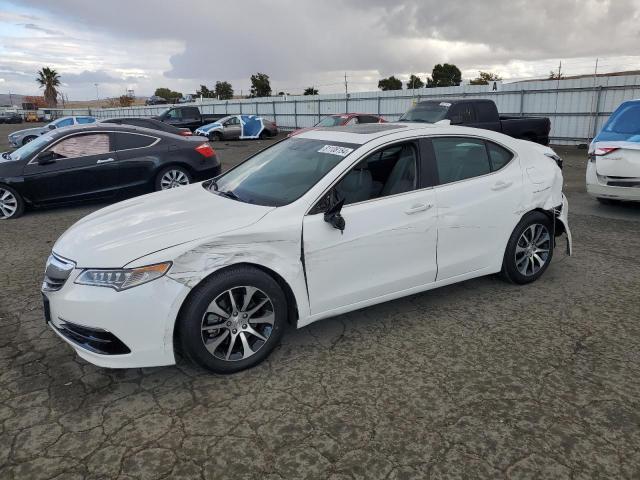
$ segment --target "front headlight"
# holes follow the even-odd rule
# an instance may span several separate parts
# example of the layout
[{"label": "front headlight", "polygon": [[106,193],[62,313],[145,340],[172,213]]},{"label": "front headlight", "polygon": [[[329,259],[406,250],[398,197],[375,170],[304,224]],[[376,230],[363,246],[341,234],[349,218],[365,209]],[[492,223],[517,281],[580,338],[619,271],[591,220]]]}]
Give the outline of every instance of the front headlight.
[{"label": "front headlight", "polygon": [[83,271],[77,278],[74,283],[82,285],[86,285],[112,288],[118,291],[125,290],[152,281],[161,277],[168,271],[172,264],[171,262],[161,263],[137,268],[127,269],[88,269]]}]

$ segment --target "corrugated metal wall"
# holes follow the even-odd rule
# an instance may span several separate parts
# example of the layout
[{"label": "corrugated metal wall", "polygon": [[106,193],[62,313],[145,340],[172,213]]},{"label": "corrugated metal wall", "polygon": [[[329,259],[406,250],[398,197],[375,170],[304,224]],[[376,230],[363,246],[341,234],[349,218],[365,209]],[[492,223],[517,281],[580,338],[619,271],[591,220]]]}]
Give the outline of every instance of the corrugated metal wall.
[{"label": "corrugated metal wall", "polygon": [[[278,97],[223,101],[207,100],[196,103],[203,113],[236,114],[258,114],[275,121],[282,129],[289,129],[312,126],[323,116],[336,113],[353,112],[376,113],[391,121],[397,120],[413,103],[421,99],[455,97],[489,98],[495,101],[501,114],[521,116],[537,115],[550,117],[552,126],[551,137],[554,144],[577,144],[587,142],[601,127],[611,113],[622,101],[640,97],[640,75],[607,76],[555,81],[531,81],[497,85],[497,91],[493,91],[491,86],[478,86],[466,85],[455,87],[393,91],[360,92],[350,94],[347,99],[344,94]],[[166,109],[166,105],[149,107],[110,108],[85,110],[59,110],[58,115],[91,114],[99,118],[130,116],[154,116]]]}]

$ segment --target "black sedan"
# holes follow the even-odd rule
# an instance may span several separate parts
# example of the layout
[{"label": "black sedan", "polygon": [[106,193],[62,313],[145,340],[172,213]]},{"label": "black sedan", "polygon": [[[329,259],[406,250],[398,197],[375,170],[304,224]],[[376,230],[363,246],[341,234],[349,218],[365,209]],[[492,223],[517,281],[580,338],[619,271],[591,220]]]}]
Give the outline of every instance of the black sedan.
[{"label": "black sedan", "polygon": [[150,118],[130,117],[125,117],[121,118],[113,118],[101,120],[101,123],[109,123],[123,125],[129,125],[139,127],[148,128],[156,130],[160,130],[165,132],[183,136],[191,136],[192,132],[187,128],[179,128],[164,122]]},{"label": "black sedan", "polygon": [[35,207],[64,204],[90,200],[102,200],[177,187],[216,176],[220,173],[221,166],[214,149],[201,137],[184,137],[150,129],[107,124],[95,124],[52,131],[10,153],[3,153],[0,159],[0,220],[19,217],[23,212],[26,205]]}]

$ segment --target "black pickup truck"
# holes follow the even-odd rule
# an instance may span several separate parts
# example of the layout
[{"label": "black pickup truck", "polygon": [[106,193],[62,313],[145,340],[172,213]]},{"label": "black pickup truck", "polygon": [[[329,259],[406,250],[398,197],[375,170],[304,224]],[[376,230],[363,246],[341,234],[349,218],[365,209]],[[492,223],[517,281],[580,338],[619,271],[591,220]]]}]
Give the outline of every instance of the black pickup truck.
[{"label": "black pickup truck", "polygon": [[220,114],[202,114],[197,106],[175,106],[167,109],[158,116],[152,117],[152,118],[179,128],[186,128],[193,130],[207,124],[213,123],[226,115]]},{"label": "black pickup truck", "polygon": [[545,117],[526,117],[500,116],[493,100],[479,99],[444,99],[442,100],[428,100],[419,102],[405,113],[398,121],[403,122],[417,122],[434,123],[448,119],[451,125],[459,125],[485,129],[500,132],[515,138],[528,140],[544,145],[549,145],[550,119]]}]

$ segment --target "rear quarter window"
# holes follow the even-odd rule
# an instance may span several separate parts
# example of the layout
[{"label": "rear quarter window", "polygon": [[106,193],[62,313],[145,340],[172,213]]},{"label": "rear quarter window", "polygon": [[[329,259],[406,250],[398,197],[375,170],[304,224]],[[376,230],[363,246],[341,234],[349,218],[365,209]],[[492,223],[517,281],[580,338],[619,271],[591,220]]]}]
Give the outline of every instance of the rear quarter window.
[{"label": "rear quarter window", "polygon": [[490,142],[486,142],[493,172],[502,168],[509,163],[514,156],[512,152],[494,143]]},{"label": "rear quarter window", "polygon": [[152,137],[147,135],[143,135],[128,133],[116,133],[116,146],[117,150],[124,150],[140,148],[145,148],[149,147],[153,145],[158,141],[158,137]]}]

